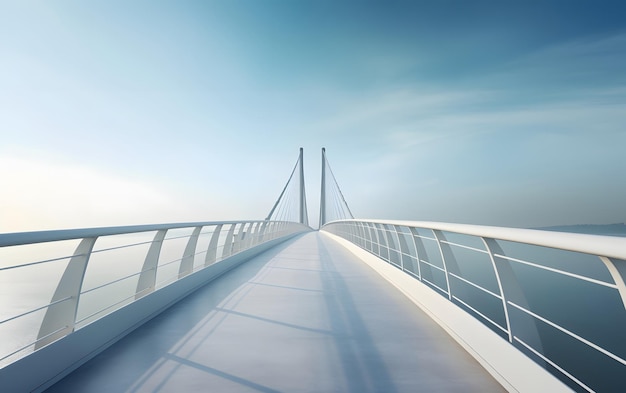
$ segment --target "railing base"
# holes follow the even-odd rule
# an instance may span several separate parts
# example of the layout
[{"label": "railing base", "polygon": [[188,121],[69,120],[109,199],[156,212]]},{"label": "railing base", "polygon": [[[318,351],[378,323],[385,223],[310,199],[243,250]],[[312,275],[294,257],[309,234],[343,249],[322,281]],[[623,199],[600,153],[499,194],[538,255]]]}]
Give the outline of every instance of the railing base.
[{"label": "railing base", "polygon": [[486,369],[507,391],[532,393],[540,391],[553,392],[572,392],[570,388],[554,376],[474,318],[425,285],[411,277],[399,269],[343,238],[322,230],[321,233],[335,240],[358,257],[398,289],[425,312]]},{"label": "railing base", "polygon": [[220,261],[137,300],[130,304],[23,358],[0,369],[0,383],[3,392],[42,392],[67,375],[133,331],[194,291],[253,257],[271,248],[300,234],[298,233],[269,241]]}]

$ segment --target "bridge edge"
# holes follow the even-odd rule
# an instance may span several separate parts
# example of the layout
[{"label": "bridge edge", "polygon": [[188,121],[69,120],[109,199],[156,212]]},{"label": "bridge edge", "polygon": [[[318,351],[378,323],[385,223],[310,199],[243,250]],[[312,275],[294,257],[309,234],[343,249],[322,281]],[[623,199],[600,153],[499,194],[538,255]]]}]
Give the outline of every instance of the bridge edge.
[{"label": "bridge edge", "polygon": [[460,345],[499,383],[509,392],[532,393],[539,391],[562,392],[573,392],[570,388],[549,372],[512,346],[506,341],[485,327],[478,321],[420,282],[413,279],[397,268],[345,239],[321,229],[321,234],[330,238],[340,244],[359,258],[389,282],[421,309],[439,325]]},{"label": "bridge edge", "polygon": [[227,258],[204,269],[181,279],[130,304],[52,343],[47,346],[0,369],[0,379],[3,388],[8,392],[42,392],[120,340],[188,295],[259,254],[302,233],[298,232],[276,239],[271,240]]}]

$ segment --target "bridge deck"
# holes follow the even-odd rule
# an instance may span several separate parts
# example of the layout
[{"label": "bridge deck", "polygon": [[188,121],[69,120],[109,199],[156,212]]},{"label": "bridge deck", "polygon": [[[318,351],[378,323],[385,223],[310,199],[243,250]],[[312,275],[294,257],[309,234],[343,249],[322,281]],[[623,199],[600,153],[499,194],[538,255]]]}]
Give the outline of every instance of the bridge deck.
[{"label": "bridge deck", "polygon": [[486,392],[504,390],[442,330],[396,289],[340,245],[321,233],[312,232],[285,243],[253,259],[191,295],[135,331],[52,387],[50,392],[180,392],[203,391],[228,392],[306,392],[310,391],[393,392],[411,391]]}]

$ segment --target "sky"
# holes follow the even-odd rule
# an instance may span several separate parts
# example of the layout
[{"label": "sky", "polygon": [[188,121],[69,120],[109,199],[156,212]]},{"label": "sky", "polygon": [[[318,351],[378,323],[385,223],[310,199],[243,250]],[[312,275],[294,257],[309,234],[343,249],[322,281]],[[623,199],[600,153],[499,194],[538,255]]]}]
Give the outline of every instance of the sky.
[{"label": "sky", "polygon": [[453,222],[518,227],[626,222],[626,4],[622,1],[347,1],[69,1],[0,0],[0,232],[171,222],[264,219],[280,193],[303,146],[309,216],[314,224],[318,216],[322,146],[349,206],[356,217]]}]

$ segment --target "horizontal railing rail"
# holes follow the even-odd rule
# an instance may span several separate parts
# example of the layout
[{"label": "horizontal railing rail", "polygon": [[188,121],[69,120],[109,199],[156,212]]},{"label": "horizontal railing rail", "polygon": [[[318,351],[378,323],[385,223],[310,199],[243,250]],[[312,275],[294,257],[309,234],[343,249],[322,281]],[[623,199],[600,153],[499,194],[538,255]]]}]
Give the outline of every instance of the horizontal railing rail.
[{"label": "horizontal railing rail", "polygon": [[97,320],[165,286],[227,258],[266,242],[310,230],[308,226],[299,223],[280,221],[215,221],[167,224],[61,230],[0,234],[0,338],[0,368]]},{"label": "horizontal railing rail", "polygon": [[446,298],[481,322],[576,391],[618,391],[623,388],[623,381],[626,374],[626,342],[623,338],[626,323],[626,238],[522,229],[443,223],[383,220],[341,220],[326,224],[322,229],[344,238],[386,261]]}]

